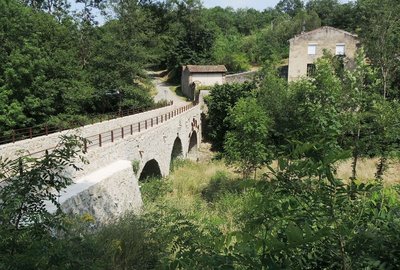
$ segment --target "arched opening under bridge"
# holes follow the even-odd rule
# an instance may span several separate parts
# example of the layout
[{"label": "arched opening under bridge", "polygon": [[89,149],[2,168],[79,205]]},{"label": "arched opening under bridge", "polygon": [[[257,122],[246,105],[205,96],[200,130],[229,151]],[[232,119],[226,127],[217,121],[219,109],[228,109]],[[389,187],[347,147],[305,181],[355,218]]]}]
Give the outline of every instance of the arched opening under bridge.
[{"label": "arched opening under bridge", "polygon": [[197,132],[195,131],[193,131],[190,137],[188,151],[188,157],[192,159],[195,158],[197,158],[197,146],[198,148]]},{"label": "arched opening under bridge", "polygon": [[174,144],[171,153],[170,170],[173,171],[175,161],[183,158],[183,149],[181,139],[178,137],[177,137],[174,142]]},{"label": "arched opening under bridge", "polygon": [[147,181],[148,179],[155,178],[161,178],[162,176],[159,164],[158,163],[155,159],[151,159],[153,160],[149,160],[145,165],[140,175],[139,180],[140,181]]}]

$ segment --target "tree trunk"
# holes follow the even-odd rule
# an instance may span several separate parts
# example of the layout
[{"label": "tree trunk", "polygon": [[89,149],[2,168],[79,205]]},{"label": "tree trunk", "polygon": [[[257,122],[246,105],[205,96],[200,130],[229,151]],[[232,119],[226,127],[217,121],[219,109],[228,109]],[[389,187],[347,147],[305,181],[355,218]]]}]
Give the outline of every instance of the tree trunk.
[{"label": "tree trunk", "polygon": [[356,170],[358,159],[358,153],[357,149],[355,149],[353,150],[353,154],[352,171],[352,175],[350,179],[353,181],[356,179],[357,175],[357,168]]},{"label": "tree trunk", "polygon": [[386,99],[387,95],[387,87],[388,73],[387,68],[386,70],[383,66],[382,68],[383,84],[383,98]]},{"label": "tree trunk", "polygon": [[360,128],[358,128],[357,135],[355,138],[355,140],[353,152],[352,155],[353,153],[352,171],[352,175],[350,179],[353,181],[356,179],[357,175],[357,165],[358,161],[359,153],[358,145],[360,136]]},{"label": "tree trunk", "polygon": [[387,158],[385,154],[382,154],[377,165],[377,168],[376,177],[378,180],[382,180],[383,178],[384,173],[386,168]]}]

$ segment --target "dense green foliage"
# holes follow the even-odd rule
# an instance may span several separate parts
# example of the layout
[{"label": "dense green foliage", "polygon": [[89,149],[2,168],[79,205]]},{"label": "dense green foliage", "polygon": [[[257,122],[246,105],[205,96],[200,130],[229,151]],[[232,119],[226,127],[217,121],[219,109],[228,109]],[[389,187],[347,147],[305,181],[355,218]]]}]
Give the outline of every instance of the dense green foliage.
[{"label": "dense green foliage", "polygon": [[88,113],[104,113],[129,108],[145,108],[152,105],[142,66],[148,61],[144,47],[151,36],[139,36],[138,32],[147,26],[136,19],[137,26],[127,23],[123,19],[111,21],[100,28],[83,17],[74,18],[66,14],[59,17],[32,6],[25,6],[19,2],[1,0],[0,7],[2,14],[0,18],[0,91],[0,133],[15,128],[21,128],[46,123],[51,124],[66,120],[71,121]]},{"label": "dense green foliage", "polygon": [[228,115],[229,111],[236,103],[239,99],[248,96],[254,87],[254,83],[246,83],[244,84],[218,85],[214,87],[211,91],[211,95],[207,97],[206,102],[210,112],[208,119],[209,128],[209,132],[208,136],[212,139],[214,148],[217,150],[222,150],[225,135],[230,126],[229,122],[225,120]]},{"label": "dense green foliage", "polygon": [[[311,164],[317,172],[321,168],[319,163],[288,164],[282,161],[279,165],[279,170],[255,180],[243,180],[221,170],[213,175],[205,172],[215,164],[196,164],[187,162],[167,180],[154,180],[141,184],[146,206],[141,216],[128,215],[118,222],[100,229],[93,233],[92,225],[94,220],[87,215],[70,223],[68,234],[46,239],[37,239],[20,251],[19,258],[24,259],[24,269],[220,269],[289,269],[356,269],[365,268],[396,269],[400,266],[399,257],[399,245],[400,221],[399,214],[400,196],[398,187],[385,188],[378,182],[367,184],[354,183],[350,186],[329,174],[320,178],[313,175],[304,176],[304,171],[309,171]],[[37,253],[50,246],[47,252]],[[196,180],[192,182],[193,173]]]},{"label": "dense green foliage", "polygon": [[[140,216],[128,215],[115,223],[99,228],[92,216],[66,217],[59,212],[50,215],[43,201],[49,201],[58,206],[55,193],[72,182],[63,172],[65,167],[77,168],[73,162],[81,145],[77,138],[65,140],[63,146],[39,159],[25,157],[14,161],[0,161],[0,269],[400,269],[400,186],[386,187],[383,178],[390,160],[396,160],[400,151],[399,52],[400,22],[398,18],[400,4],[395,0],[363,0],[342,4],[337,0],[281,0],[275,8],[265,10],[218,8],[205,9],[198,0],[138,1],[113,1],[115,16],[98,26],[93,14],[104,7],[104,1],[78,0],[85,6],[81,12],[71,15],[67,2],[61,0],[39,1],[0,0],[0,131],[40,124],[75,120],[89,113],[104,113],[116,110],[152,106],[145,67],[168,68],[171,77],[178,78],[182,64],[225,64],[231,72],[247,70],[252,65],[264,65],[255,83],[215,86],[207,100],[209,129],[214,148],[222,152],[226,162],[238,168],[242,175],[238,176],[225,169],[210,170],[216,163],[192,163],[179,160],[173,164],[173,175],[167,179],[153,179],[141,184],[145,206]],[[354,70],[342,70],[341,59],[328,55],[317,61],[315,75],[289,84],[277,75],[276,64],[288,56],[288,39],[304,30],[313,30],[321,25],[329,25],[358,33],[365,49],[360,49]],[[375,178],[362,184],[357,178],[357,164],[360,158],[378,157]],[[352,158],[352,175],[350,179],[340,179],[336,172],[337,163]],[[268,172],[249,180],[250,174],[264,165],[268,165]]]},{"label": "dense green foliage", "polygon": [[[74,136],[61,138],[60,145],[52,151],[43,153],[43,157],[37,158],[26,156],[21,157],[15,160],[0,160],[0,244],[0,269],[42,269],[51,265],[47,253],[52,251],[50,247],[55,238],[57,232],[63,233],[63,220],[64,215],[60,210],[57,193],[72,183],[72,179],[64,173],[66,169],[80,170],[74,163],[87,161],[80,154],[80,150],[83,146],[82,140]],[[50,212],[47,206],[54,206],[54,213]]]},{"label": "dense green foliage", "polygon": [[[252,110],[261,107],[260,118],[264,113],[270,121],[262,121],[268,126],[267,135],[263,136],[264,145],[273,151],[276,158],[286,157],[290,160],[304,157],[329,163],[333,156],[340,155],[342,159],[353,158],[353,178],[356,179],[356,166],[359,158],[372,157],[379,157],[380,161],[376,170],[376,177],[381,178],[386,170],[389,158],[398,157],[399,151],[399,139],[400,125],[399,104],[397,100],[388,100],[381,93],[382,85],[377,70],[365,63],[365,56],[361,49],[357,57],[357,65],[354,70],[339,71],[335,69],[337,61],[336,57],[328,55],[316,62],[316,71],[312,79],[305,78],[288,84],[278,77],[273,65],[265,70],[261,76],[263,78],[258,87],[247,92],[230,90],[245,88],[246,85],[236,85],[228,90],[219,86],[213,89],[208,99],[210,128],[214,131],[212,139],[216,140],[215,144],[219,145],[221,138],[225,139],[225,152],[228,160],[238,157],[231,149],[232,138],[231,134],[237,132],[237,126],[231,124],[227,112],[232,109],[239,100],[250,95],[255,96],[258,102],[250,109],[241,111],[238,115],[242,119],[248,118],[247,123],[258,127],[257,121],[252,120]],[[241,144],[246,142],[246,130],[239,131]],[[296,148],[308,150],[302,152],[303,157],[298,155]],[[249,141],[259,142],[248,133]],[[246,124],[242,123],[239,129],[246,128]]]},{"label": "dense green foliage", "polygon": [[199,0],[137,1],[114,1],[108,10],[112,9],[114,17],[103,17],[104,23],[99,27],[94,14],[107,11],[105,1],[77,1],[84,7],[80,12],[71,13],[68,2],[62,0],[40,1],[1,0],[0,5],[2,12],[0,23],[0,132],[47,123],[58,124],[64,122],[85,122],[85,115],[89,113],[104,113],[127,108],[146,108],[152,104],[149,93],[149,81],[143,68],[150,66],[169,69],[172,79],[179,79],[182,64],[225,64],[230,72],[245,71],[253,65],[261,65],[267,61],[288,58],[288,39],[305,30],[311,30],[323,25],[338,27],[359,34],[369,58],[379,69],[379,77],[383,82],[382,95],[392,98],[398,97],[398,41],[400,25],[396,18],[400,6],[395,0],[386,0],[379,4],[375,1],[363,0],[342,4],[335,0],[312,0],[305,4],[300,0],[281,0],[276,7],[260,11],[252,9],[204,8]]},{"label": "dense green foliage", "polygon": [[237,164],[239,169],[243,174],[244,178],[248,178],[251,172],[256,173],[256,170],[269,162],[269,154],[266,141],[265,141],[268,136],[268,132],[270,123],[271,122],[267,115],[255,98],[248,98],[246,99],[240,99],[230,111],[227,118],[231,128],[227,133],[224,144],[224,149],[226,152],[226,161],[230,164]]}]

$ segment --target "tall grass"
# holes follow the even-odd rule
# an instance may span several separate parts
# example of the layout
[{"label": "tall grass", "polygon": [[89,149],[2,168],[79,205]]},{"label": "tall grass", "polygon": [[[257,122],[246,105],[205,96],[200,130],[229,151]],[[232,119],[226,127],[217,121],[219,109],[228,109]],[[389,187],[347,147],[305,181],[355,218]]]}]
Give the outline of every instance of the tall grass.
[{"label": "tall grass", "polygon": [[226,167],[222,161],[217,161],[206,163],[198,163],[186,160],[184,160],[180,165],[175,168],[173,172],[166,180],[171,183],[172,192],[167,196],[171,198],[176,198],[198,196],[200,195],[202,190],[209,184],[213,176],[218,172],[226,174],[228,178],[234,177],[234,173],[233,173]]},{"label": "tall grass", "polygon": [[[199,163],[185,160],[175,160],[172,173],[165,179],[148,179],[141,188],[145,208],[140,216],[128,214],[120,220],[99,230],[93,234],[84,230],[77,231],[56,248],[55,254],[61,264],[67,262],[70,266],[53,269],[114,269],[118,270],[139,269],[218,269],[213,266],[229,266],[228,269],[261,269],[253,264],[260,266],[258,243],[263,239],[274,249],[274,244],[280,245],[288,239],[286,235],[291,227],[287,223],[294,220],[302,223],[308,212],[303,211],[302,205],[314,203],[313,209],[325,214],[326,208],[319,206],[320,196],[315,192],[317,185],[309,191],[307,182],[298,181],[289,185],[299,185],[299,190],[285,190],[285,182],[270,180],[242,180],[221,161]],[[383,190],[385,196],[385,207],[397,209],[399,193],[394,189]],[[286,248],[285,252],[294,262],[301,257],[303,249]],[[324,241],[316,240],[310,243],[317,250],[326,250],[325,240],[333,239],[330,234],[325,236]],[[400,229],[395,227],[394,233],[390,234],[392,228],[382,232],[388,238],[396,236]],[[374,212],[363,215],[368,222],[373,222]],[[345,224],[352,211],[344,213],[341,223]],[[381,246],[388,247],[399,242],[396,238]],[[242,254],[235,261],[231,261],[233,253]],[[265,240],[265,234],[275,240],[280,237],[278,242]],[[305,198],[292,196],[298,193],[304,193]],[[318,221],[310,220],[319,226],[325,219]],[[297,200],[305,200],[307,204],[299,204]],[[389,220],[389,224],[398,226],[398,223]],[[350,239],[357,243],[350,230]],[[379,198],[371,198],[375,201],[384,202]],[[333,224],[329,219],[324,226]],[[314,262],[313,257],[307,261]],[[324,254],[330,254],[328,249]],[[344,207],[345,210],[353,207]]]},{"label": "tall grass", "polygon": [[[374,158],[375,159],[364,159],[360,160],[357,164],[357,179],[362,182],[366,182],[370,181],[375,178],[376,168],[378,159]],[[383,179],[384,184],[389,186],[400,183],[400,165],[398,161],[397,162],[391,161],[388,169],[385,173]],[[337,163],[337,176],[342,179],[350,179],[351,175],[351,160],[348,160]]]}]

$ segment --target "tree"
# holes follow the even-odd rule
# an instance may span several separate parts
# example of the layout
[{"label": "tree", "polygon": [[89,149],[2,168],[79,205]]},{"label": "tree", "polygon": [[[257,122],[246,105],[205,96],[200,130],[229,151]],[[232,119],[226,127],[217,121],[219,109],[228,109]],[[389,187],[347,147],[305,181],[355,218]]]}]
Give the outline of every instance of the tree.
[{"label": "tree", "polygon": [[345,117],[344,121],[345,133],[342,141],[344,148],[352,150],[352,174],[351,179],[354,180],[357,178],[357,167],[358,159],[363,156],[367,156],[375,146],[370,135],[374,133],[375,125],[372,120],[375,117],[371,110],[375,102],[380,99],[377,91],[379,84],[379,80],[377,80],[377,75],[376,70],[366,63],[366,58],[363,48],[357,52],[355,60],[356,64],[354,69],[346,71],[344,76],[343,91],[341,103],[341,109]]},{"label": "tree", "polygon": [[299,11],[303,9],[304,5],[302,1],[300,0],[280,0],[276,6],[275,8],[280,11],[285,13],[292,17],[294,17]]},{"label": "tree", "polygon": [[250,65],[248,60],[246,54],[241,50],[243,37],[239,36],[224,36],[222,35],[217,37],[215,41],[212,49],[213,53],[213,57],[216,64],[224,64],[230,72],[239,72],[246,71],[250,69]]},{"label": "tree", "polygon": [[379,156],[376,173],[376,178],[382,180],[384,174],[388,167],[388,159],[392,157],[399,157],[400,125],[400,105],[398,101],[389,101],[382,99],[378,99],[373,106],[372,111],[375,120],[373,123],[374,127],[372,135],[372,139],[376,155]]},{"label": "tree", "polygon": [[399,66],[400,49],[398,45],[400,41],[400,22],[398,14],[400,13],[400,3],[395,0],[386,0],[378,2],[370,0],[361,0],[357,2],[358,7],[361,11],[362,16],[361,29],[361,38],[366,50],[366,54],[370,58],[373,65],[379,68],[380,74],[382,81],[382,88],[381,93],[384,98],[393,98],[398,97],[398,93],[394,90],[398,87],[393,83],[396,81],[396,76],[399,76]]},{"label": "tree", "polygon": [[118,19],[110,21],[100,28],[95,29],[96,40],[92,43],[93,49],[91,59],[86,68],[88,71],[88,76],[95,89],[93,106],[96,111],[105,112],[116,111],[121,109],[136,108],[146,108],[152,105],[152,102],[149,91],[144,87],[146,75],[143,66],[152,61],[151,52],[154,47],[151,43],[151,40],[154,35],[154,25],[147,10],[143,10],[135,1],[122,1],[116,8]]},{"label": "tree", "polygon": [[[339,142],[339,139],[343,133],[343,122],[341,110],[339,104],[342,88],[340,79],[336,76],[335,71],[329,58],[322,58],[317,60],[316,65],[316,72],[313,78],[305,78],[296,81],[289,84],[289,96],[285,106],[286,114],[285,121],[278,123],[283,126],[279,128],[284,131],[283,136],[282,145],[277,146],[280,151],[280,157],[290,163],[293,162],[303,167],[308,169],[307,176],[317,176],[322,179],[333,169],[330,166],[337,157],[344,159],[348,157],[348,153],[343,150]],[[304,161],[309,164],[303,164]],[[303,172],[307,172],[304,168]]]},{"label": "tree", "polygon": [[287,142],[287,135],[290,128],[289,122],[291,118],[291,113],[293,108],[289,107],[289,104],[291,92],[289,90],[287,80],[283,78],[279,77],[278,71],[276,67],[278,62],[270,62],[260,71],[261,82],[258,89],[256,91],[256,96],[260,105],[271,120],[268,142],[271,142],[271,148],[273,148],[277,157],[281,151],[282,151]]},{"label": "tree", "polygon": [[323,25],[331,26],[335,26],[335,18],[336,14],[338,11],[340,3],[336,0],[310,0],[312,1],[308,1],[306,5],[306,9],[311,11],[311,10],[317,13],[321,19]]},{"label": "tree", "polygon": [[223,150],[223,142],[227,131],[230,130],[230,126],[229,122],[224,119],[227,117],[229,111],[236,103],[240,99],[249,96],[251,92],[256,86],[252,83],[246,83],[242,84],[233,84],[217,85],[213,87],[210,94],[206,99],[206,103],[208,107],[208,118],[207,116],[209,135],[211,140],[214,148],[218,150]]},{"label": "tree", "polygon": [[[0,132],[15,128],[20,128],[44,123],[52,116],[67,112],[77,114],[83,111],[87,101],[90,97],[90,88],[84,80],[78,65],[76,45],[74,37],[76,29],[72,21],[67,19],[60,23],[55,20],[53,16],[40,11],[34,11],[29,7],[25,7],[15,1],[8,1],[0,0],[0,7],[2,14],[0,21],[0,39],[3,45],[0,51],[0,99],[4,102],[0,106],[0,111],[4,111],[0,120]],[[75,98],[73,100],[68,97],[72,93]]]},{"label": "tree", "polygon": [[[0,236],[0,256],[6,265],[13,266],[8,269],[31,269],[35,265],[43,264],[42,259],[46,257],[45,246],[38,248],[37,244],[41,243],[62,228],[60,205],[57,199],[60,191],[72,183],[72,180],[64,170],[69,169],[80,170],[75,164],[77,157],[82,162],[87,162],[80,154],[83,143],[82,139],[74,136],[61,137],[60,145],[51,152],[46,151],[41,159],[28,156],[23,156],[15,160],[0,160]],[[46,203],[56,206],[56,213],[50,213],[46,207]]]},{"label": "tree", "polygon": [[229,112],[227,120],[230,124],[231,128],[226,134],[224,145],[225,156],[228,164],[236,164],[245,179],[253,172],[256,176],[256,170],[265,164],[271,161],[271,156],[267,147],[266,140],[271,122],[265,112],[260,106],[255,98],[249,98],[245,99],[241,98]]}]

